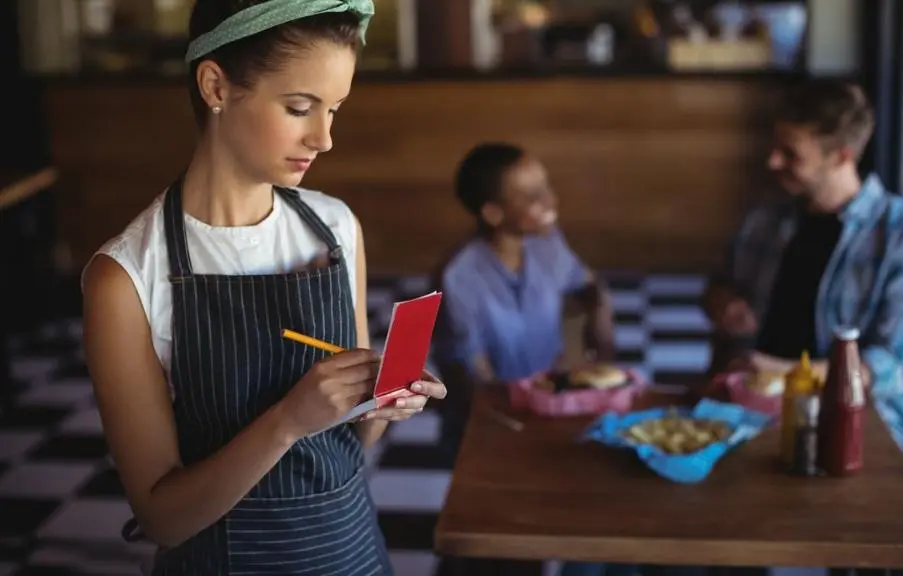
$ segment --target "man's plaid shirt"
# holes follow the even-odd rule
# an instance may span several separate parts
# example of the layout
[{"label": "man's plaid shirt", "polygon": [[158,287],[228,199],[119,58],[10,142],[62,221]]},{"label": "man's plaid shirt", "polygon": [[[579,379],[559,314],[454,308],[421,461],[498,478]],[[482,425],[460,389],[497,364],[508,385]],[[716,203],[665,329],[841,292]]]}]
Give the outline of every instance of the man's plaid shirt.
[{"label": "man's plaid shirt", "polygon": [[[900,391],[903,372],[903,198],[888,193],[878,178],[873,175],[866,179],[860,192],[841,212],[842,233],[822,277],[816,300],[816,338],[818,349],[812,352],[822,356],[828,353],[836,327],[851,326],[859,328],[861,354],[873,377],[873,391],[879,395]],[[746,298],[759,318],[764,318],[783,252],[795,232],[797,207],[791,199],[755,210],[746,219],[732,244],[724,267],[716,277],[716,281],[725,282]]]}]

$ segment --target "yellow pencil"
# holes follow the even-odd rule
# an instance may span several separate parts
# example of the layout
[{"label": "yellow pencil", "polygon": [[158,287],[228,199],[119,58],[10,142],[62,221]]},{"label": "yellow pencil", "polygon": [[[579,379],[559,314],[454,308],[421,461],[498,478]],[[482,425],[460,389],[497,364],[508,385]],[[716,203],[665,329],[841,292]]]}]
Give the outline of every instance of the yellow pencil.
[{"label": "yellow pencil", "polygon": [[335,345],[315,338],[298,333],[284,328],[281,333],[284,338],[322,350],[332,353],[344,352],[344,349]]}]

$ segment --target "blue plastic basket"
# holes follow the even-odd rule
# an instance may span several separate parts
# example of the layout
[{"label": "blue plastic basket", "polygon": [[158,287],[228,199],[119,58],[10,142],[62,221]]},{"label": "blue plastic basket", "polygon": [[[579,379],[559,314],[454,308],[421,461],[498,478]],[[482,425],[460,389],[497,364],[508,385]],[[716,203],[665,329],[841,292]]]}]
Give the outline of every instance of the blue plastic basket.
[{"label": "blue plastic basket", "polygon": [[[732,448],[760,434],[771,422],[773,416],[749,410],[739,405],[703,400],[692,409],[680,408],[661,408],[624,414],[610,413],[603,415],[587,428],[583,436],[583,440],[599,442],[610,446],[634,450],[642,461],[658,474],[672,481],[683,483],[697,483],[706,478],[718,460]],[[685,455],[674,455],[666,453],[653,445],[639,444],[624,437],[622,432],[634,425],[650,419],[659,419],[675,412],[680,415],[692,418],[723,421],[731,428],[731,434],[725,441],[712,444],[697,452]]]}]

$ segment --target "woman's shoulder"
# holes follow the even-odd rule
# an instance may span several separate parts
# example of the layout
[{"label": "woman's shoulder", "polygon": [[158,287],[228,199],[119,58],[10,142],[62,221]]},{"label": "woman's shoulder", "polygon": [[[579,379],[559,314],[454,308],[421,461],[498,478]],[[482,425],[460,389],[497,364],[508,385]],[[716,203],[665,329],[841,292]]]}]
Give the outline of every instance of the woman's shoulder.
[{"label": "woman's shoulder", "polygon": [[163,194],[161,194],[126,226],[124,230],[106,242],[96,253],[109,256],[117,261],[125,260],[139,268],[149,259],[151,259],[166,247],[163,211]]},{"label": "woman's shoulder", "polygon": [[343,200],[316,190],[298,187],[288,189],[308,206],[330,227],[342,227],[349,226],[353,228],[356,226],[356,218],[352,210]]},{"label": "woman's shoulder", "polygon": [[442,264],[439,273],[442,284],[446,290],[462,286],[472,285],[474,278],[479,276],[486,259],[485,241],[475,237],[467,240],[456,249],[452,253]]},{"label": "woman's shoulder", "polygon": [[[342,200],[319,191],[297,187],[288,190],[295,195],[315,213],[331,230],[336,237],[337,242],[344,247],[352,262],[359,241],[358,236],[358,221],[350,207]],[[289,211],[282,210],[283,214]]]},{"label": "woman's shoulder", "polygon": [[124,230],[109,240],[98,249],[89,261],[82,276],[82,283],[84,287],[84,275],[99,255],[106,256],[118,264],[129,276],[143,302],[146,298],[144,287],[157,273],[161,259],[166,259],[166,248],[163,212],[163,202],[164,194],[161,194],[126,226]]}]

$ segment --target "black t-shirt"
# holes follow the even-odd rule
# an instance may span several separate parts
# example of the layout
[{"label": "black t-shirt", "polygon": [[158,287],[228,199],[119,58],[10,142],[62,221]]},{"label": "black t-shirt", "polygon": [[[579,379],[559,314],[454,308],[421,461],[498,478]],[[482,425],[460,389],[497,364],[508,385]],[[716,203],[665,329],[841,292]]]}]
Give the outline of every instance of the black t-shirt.
[{"label": "black t-shirt", "polygon": [[815,325],[815,309],[819,286],[828,263],[840,237],[842,225],[837,214],[814,214],[801,212],[796,232],[784,251],[772,291],[770,302],[758,339],[757,350],[780,358],[797,359],[805,349],[815,358],[819,357],[816,350]]}]

